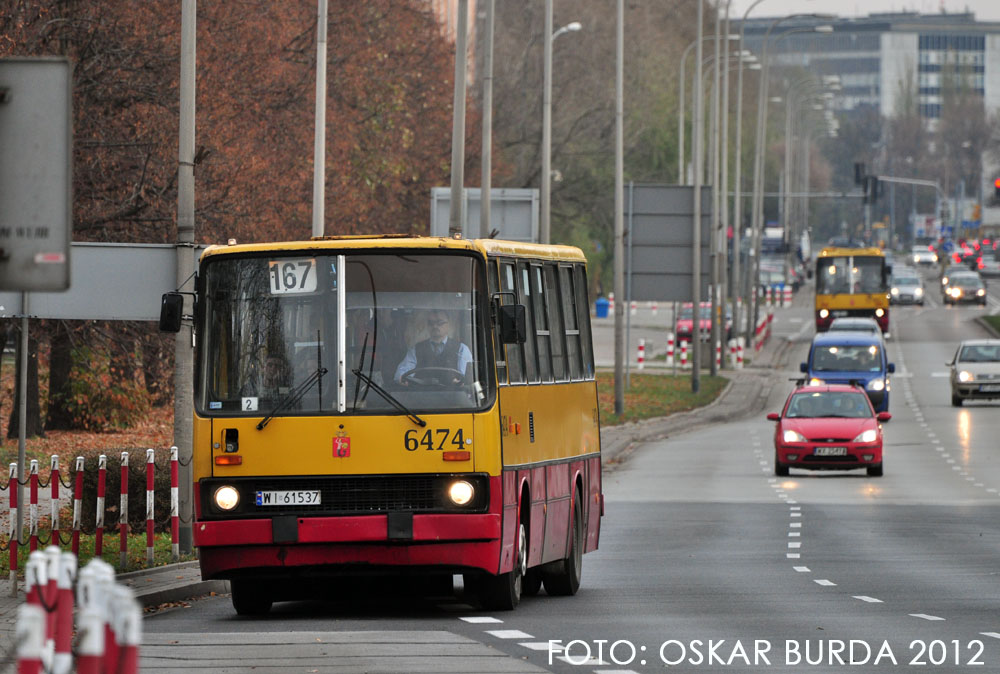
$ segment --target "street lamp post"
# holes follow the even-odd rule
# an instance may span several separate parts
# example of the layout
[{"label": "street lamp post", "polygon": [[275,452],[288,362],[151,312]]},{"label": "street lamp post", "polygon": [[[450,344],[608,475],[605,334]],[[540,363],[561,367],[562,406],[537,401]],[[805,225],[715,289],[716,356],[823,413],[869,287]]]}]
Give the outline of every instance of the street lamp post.
[{"label": "street lamp post", "polygon": [[542,158],[540,205],[540,227],[539,238],[542,243],[549,243],[551,234],[550,206],[551,196],[551,107],[552,85],[552,43],[560,35],[566,32],[579,31],[583,26],[578,22],[569,23],[553,33],[553,15],[552,0],[546,0],[544,26],[543,87]]}]

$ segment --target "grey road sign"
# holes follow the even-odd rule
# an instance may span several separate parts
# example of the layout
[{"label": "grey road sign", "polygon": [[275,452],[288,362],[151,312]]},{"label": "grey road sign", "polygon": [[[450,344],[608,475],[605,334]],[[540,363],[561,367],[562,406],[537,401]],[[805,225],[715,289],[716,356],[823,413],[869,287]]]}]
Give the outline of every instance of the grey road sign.
[{"label": "grey road sign", "polygon": [[[649,300],[692,301],[694,188],[689,186],[650,184],[631,184],[626,186],[625,203],[625,215],[629,246],[631,299],[642,301]],[[711,186],[702,188],[701,269],[701,297],[706,298],[710,275],[709,247],[711,212]]]},{"label": "grey road sign", "polygon": [[[36,318],[158,321],[162,294],[176,288],[176,254],[174,244],[72,243],[73,262],[70,289],[61,293],[29,292],[29,316]],[[0,292],[0,318],[22,315],[21,292]],[[205,247],[196,247],[197,255]]]},{"label": "grey road sign", "polygon": [[68,288],[71,220],[72,156],[71,71],[68,60],[61,58],[0,58],[0,210],[0,289],[59,291]]},{"label": "grey road sign", "polygon": [[[499,231],[496,238],[515,241],[530,242],[538,242],[539,195],[538,190],[525,188],[516,189],[504,188],[492,188],[491,193],[491,227]],[[448,236],[450,208],[450,188],[433,188],[431,198],[431,218],[430,235],[435,236]],[[465,197],[463,220],[463,238],[479,238],[479,229],[481,209],[481,190],[477,188],[467,188],[463,190]]]}]

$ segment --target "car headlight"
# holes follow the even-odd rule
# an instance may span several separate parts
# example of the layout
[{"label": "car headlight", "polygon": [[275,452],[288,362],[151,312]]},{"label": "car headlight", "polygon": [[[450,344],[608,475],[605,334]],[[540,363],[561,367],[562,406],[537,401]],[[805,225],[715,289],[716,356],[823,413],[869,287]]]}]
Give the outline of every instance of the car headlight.
[{"label": "car headlight", "polygon": [[794,430],[788,429],[783,432],[783,441],[787,443],[798,442],[807,442],[806,438],[801,434]]},{"label": "car headlight", "polygon": [[969,382],[974,380],[974,376],[971,372],[962,370],[958,373],[957,377],[960,382]]},{"label": "car headlight", "polygon": [[868,382],[866,386],[867,389],[873,391],[883,391],[885,388],[885,383],[883,379],[873,379]]},{"label": "car headlight", "polygon": [[813,386],[820,386],[824,384],[824,381],[820,379],[814,377],[809,380],[808,385]]},{"label": "car headlight", "polygon": [[874,442],[877,438],[877,431],[873,429],[869,429],[864,431],[858,435],[854,438],[853,442],[864,443],[869,443]]},{"label": "car headlight", "polygon": [[913,259],[914,263],[919,263],[919,255],[914,254]]},{"label": "car headlight", "polygon": [[978,295],[976,296],[984,296],[986,293],[985,289],[978,289],[976,294]]},{"label": "car headlight", "polygon": [[914,291],[914,295],[918,297],[922,296],[924,291],[923,292],[923,288],[919,287],[916,287]]},{"label": "car headlight", "polygon": [[898,287],[892,287],[890,291],[890,292],[893,296],[897,296],[899,295],[899,291]]},{"label": "car headlight", "polygon": [[959,297],[962,295],[962,291],[960,288],[954,287],[955,288],[950,288],[948,292],[951,297],[955,298]]},{"label": "car headlight", "polygon": [[240,499],[239,491],[235,487],[228,485],[224,485],[217,488],[213,495],[214,502],[217,508],[224,511],[232,511],[238,506]]},{"label": "car headlight", "polygon": [[933,254],[931,257],[931,258],[933,262],[937,262],[939,259],[937,254]]},{"label": "car headlight", "polygon": [[473,500],[475,493],[474,488],[470,482],[463,480],[457,480],[450,485],[448,491],[448,496],[452,503],[459,506],[463,506],[467,505]]}]

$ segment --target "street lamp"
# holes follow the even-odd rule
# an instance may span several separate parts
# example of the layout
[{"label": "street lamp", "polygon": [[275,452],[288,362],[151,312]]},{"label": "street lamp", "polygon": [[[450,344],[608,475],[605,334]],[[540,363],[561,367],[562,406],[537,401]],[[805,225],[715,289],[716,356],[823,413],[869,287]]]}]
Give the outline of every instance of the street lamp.
[{"label": "street lamp", "polygon": [[[684,132],[685,124],[685,94],[686,60],[690,52],[696,45],[699,40],[694,40],[685,48],[680,61],[679,88],[678,143],[678,161],[677,184],[682,185],[687,184],[685,165],[685,136]],[[728,40],[736,40],[740,37],[735,34],[726,35]],[[715,36],[702,37],[701,41],[714,40]]]},{"label": "street lamp", "polygon": [[544,82],[543,103],[542,160],[540,205],[541,213],[539,238],[542,243],[550,243],[551,228],[550,223],[551,175],[551,107],[552,73],[552,42],[559,36],[568,32],[575,32],[582,29],[582,24],[578,22],[571,22],[552,33],[552,0],[546,0],[545,13],[543,78]]}]

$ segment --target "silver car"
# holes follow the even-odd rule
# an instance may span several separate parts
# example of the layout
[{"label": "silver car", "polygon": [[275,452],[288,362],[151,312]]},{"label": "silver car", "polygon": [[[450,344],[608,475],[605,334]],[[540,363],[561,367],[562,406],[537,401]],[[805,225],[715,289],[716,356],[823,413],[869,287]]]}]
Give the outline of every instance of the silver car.
[{"label": "silver car", "polygon": [[961,342],[952,360],[946,363],[950,368],[951,401],[952,406],[959,407],[967,400],[1000,399],[1000,339],[974,339]]},{"label": "silver car", "polygon": [[923,305],[925,291],[923,282],[919,275],[914,274],[903,274],[893,275],[890,290],[890,304],[914,304]]},{"label": "silver car", "polygon": [[913,265],[918,266],[923,265],[934,266],[938,261],[938,256],[933,250],[926,246],[913,246],[910,255]]}]

